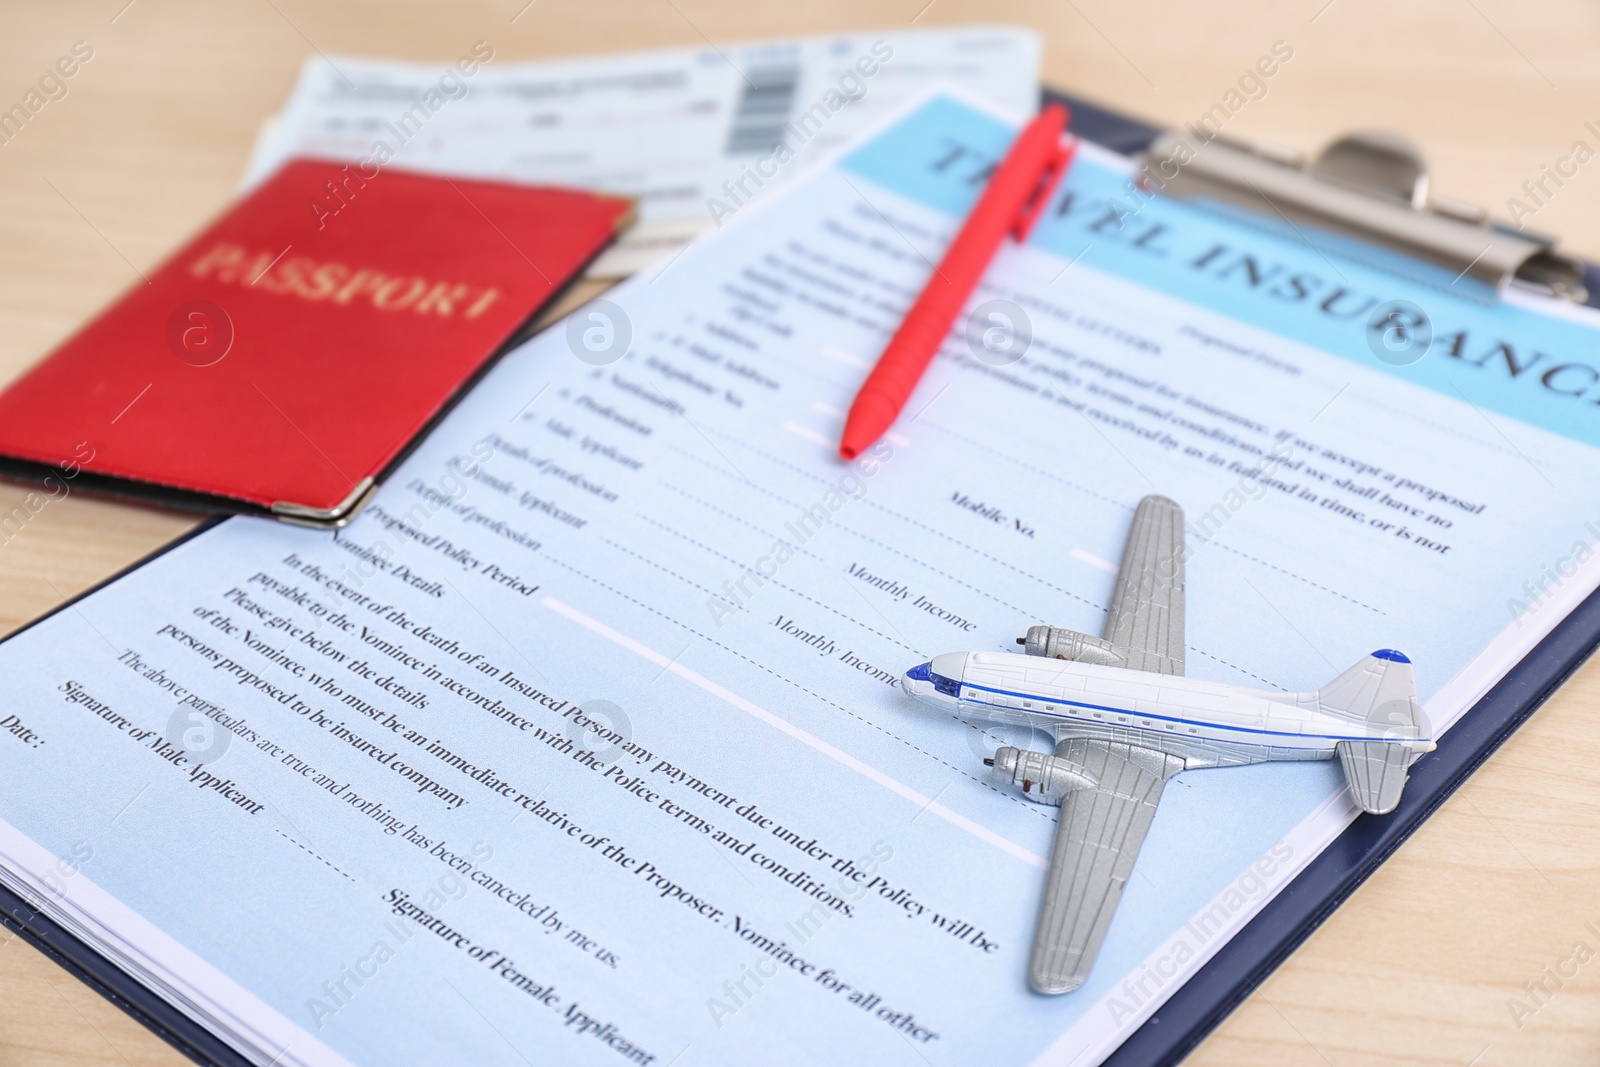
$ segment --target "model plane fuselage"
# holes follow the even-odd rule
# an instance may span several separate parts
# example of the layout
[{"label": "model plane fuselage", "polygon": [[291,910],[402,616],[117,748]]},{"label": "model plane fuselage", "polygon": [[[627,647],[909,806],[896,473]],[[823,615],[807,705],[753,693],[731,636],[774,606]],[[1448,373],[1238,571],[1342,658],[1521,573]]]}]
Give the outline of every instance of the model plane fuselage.
[{"label": "model plane fuselage", "polygon": [[[1407,708],[1380,709],[1376,718],[1365,704],[1358,710],[1329,706],[1320,696],[1325,690],[1297,693],[1272,691],[1112,666],[1002,652],[946,653],[909,671],[902,684],[914,697],[957,714],[1049,730],[1058,734],[1129,741],[1184,758],[1188,767],[1240,765],[1275,760],[1334,759],[1340,741],[1370,741],[1405,731],[1403,739],[1416,754],[1432,749],[1432,742],[1408,728]],[[1402,654],[1385,649],[1368,658],[1387,664],[1410,664]],[[1394,700],[1407,700],[1397,691]]]}]

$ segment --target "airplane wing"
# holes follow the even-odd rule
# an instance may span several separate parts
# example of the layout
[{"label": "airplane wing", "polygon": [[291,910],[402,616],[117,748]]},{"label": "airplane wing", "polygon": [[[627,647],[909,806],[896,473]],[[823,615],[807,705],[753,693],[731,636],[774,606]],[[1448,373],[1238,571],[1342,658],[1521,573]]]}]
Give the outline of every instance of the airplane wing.
[{"label": "airplane wing", "polygon": [[1073,738],[1059,742],[1056,753],[1098,783],[1097,787],[1073,790],[1063,802],[1030,968],[1030,985],[1040,993],[1059,994],[1078,988],[1088,977],[1158,804],[1166,781],[1184,768],[1183,759],[1125,743]]},{"label": "airplane wing", "polygon": [[1124,652],[1130,669],[1183,675],[1185,654],[1184,593],[1184,527],[1182,510],[1173,500],[1154,495],[1144,497],[1137,507],[1121,563],[1103,636]]}]

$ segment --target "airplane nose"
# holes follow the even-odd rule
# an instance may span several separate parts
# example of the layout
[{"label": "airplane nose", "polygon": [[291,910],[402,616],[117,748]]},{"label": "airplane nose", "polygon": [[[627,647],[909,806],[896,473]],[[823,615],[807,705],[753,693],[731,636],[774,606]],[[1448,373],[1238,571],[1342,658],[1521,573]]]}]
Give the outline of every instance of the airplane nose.
[{"label": "airplane nose", "polygon": [[934,669],[934,661],[928,661],[917,665],[906,671],[901,682],[901,688],[907,693],[920,701],[937,707],[944,708],[953,703],[952,699],[939,691]]},{"label": "airplane nose", "polygon": [[958,702],[957,686],[962,676],[968,653],[946,653],[911,668],[903,676],[901,688],[912,696],[938,707],[947,709]]},{"label": "airplane nose", "polygon": [[931,662],[925,662],[907,670],[902,680],[902,688],[911,695],[923,700],[929,700],[935,693],[934,685],[930,672]]}]

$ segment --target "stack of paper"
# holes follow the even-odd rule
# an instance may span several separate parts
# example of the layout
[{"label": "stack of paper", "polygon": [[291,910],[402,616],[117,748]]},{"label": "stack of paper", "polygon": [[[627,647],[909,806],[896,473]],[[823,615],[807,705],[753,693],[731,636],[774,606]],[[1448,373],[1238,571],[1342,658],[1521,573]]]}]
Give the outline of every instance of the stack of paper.
[{"label": "stack of paper", "polygon": [[391,154],[397,165],[445,174],[556,184],[627,194],[639,199],[640,223],[590,270],[593,277],[622,277],[679,248],[686,239],[730,217],[757,195],[830,152],[935,82],[946,81],[1011,112],[1032,112],[1038,99],[1038,38],[1017,28],[972,27],[949,30],[904,30],[650,52],[543,63],[506,63],[481,44],[458,65],[397,64],[350,58],[309,59],[286,109],[265,127],[251,159],[245,183],[253,184],[296,153],[377,166]]}]

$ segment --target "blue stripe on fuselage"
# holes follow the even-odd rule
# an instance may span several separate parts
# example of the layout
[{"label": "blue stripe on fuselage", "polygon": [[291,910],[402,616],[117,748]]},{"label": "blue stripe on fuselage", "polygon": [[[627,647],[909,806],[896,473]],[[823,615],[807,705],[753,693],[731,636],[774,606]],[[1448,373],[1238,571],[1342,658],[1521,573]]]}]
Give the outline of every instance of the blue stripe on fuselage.
[{"label": "blue stripe on fuselage", "polygon": [[[994,688],[963,681],[963,687],[1045,703],[1060,704],[1136,717],[1264,736],[1285,737],[1331,741],[1369,741],[1374,739],[1367,735],[1350,736],[1295,733],[1226,725],[1200,720],[1189,720],[1140,711],[1084,703],[1065,699]],[[1030,709],[1014,709],[984,701],[972,701],[981,705],[1030,714],[1051,714]],[[1417,742],[1426,743],[1426,739],[1418,738]],[[1055,718],[1067,718],[1058,714]]]}]

